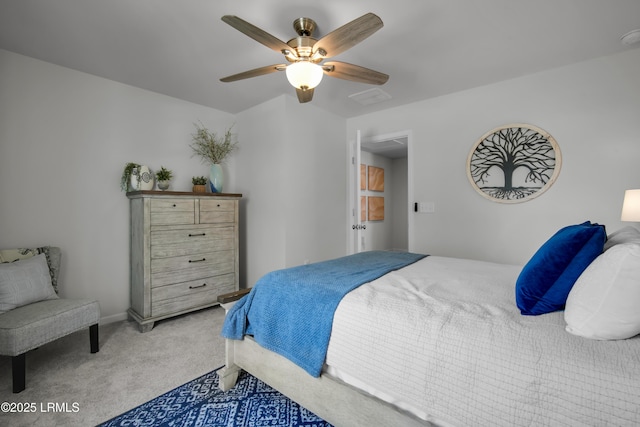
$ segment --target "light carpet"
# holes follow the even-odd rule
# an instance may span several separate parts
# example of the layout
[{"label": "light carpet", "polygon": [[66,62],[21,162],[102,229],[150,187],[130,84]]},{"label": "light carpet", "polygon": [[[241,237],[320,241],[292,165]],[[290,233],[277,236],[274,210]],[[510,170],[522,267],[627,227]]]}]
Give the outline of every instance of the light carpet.
[{"label": "light carpet", "polygon": [[262,427],[270,426],[293,427],[332,427],[328,423],[278,392],[266,384],[245,372],[241,372],[236,386],[224,393],[218,387],[218,376],[216,371],[212,371],[146,403],[99,426],[102,427],[125,427],[134,426],[157,427],[171,426],[176,427]]},{"label": "light carpet", "polygon": [[[5,402],[12,406],[11,411],[0,411],[0,426],[16,427],[93,426],[106,421],[209,372],[224,364],[224,340],[220,335],[225,313],[222,308],[216,307],[157,322],[150,332],[140,333],[135,322],[123,321],[100,326],[100,352],[90,354],[88,330],[75,333],[29,352],[26,357],[26,389],[18,394],[12,394],[10,357],[0,356],[0,404]],[[24,404],[29,404],[32,411],[26,412]]]}]

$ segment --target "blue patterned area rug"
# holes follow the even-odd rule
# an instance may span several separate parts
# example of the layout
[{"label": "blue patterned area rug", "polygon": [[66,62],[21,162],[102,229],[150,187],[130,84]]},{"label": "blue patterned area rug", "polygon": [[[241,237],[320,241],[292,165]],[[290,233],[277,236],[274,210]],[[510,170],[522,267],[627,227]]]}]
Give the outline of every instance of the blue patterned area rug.
[{"label": "blue patterned area rug", "polygon": [[218,376],[215,370],[158,397],[102,424],[98,427],[120,427],[129,426],[152,427],[185,427],[189,426],[208,427],[260,427],[273,426],[331,427],[331,425],[317,416],[281,394],[266,384],[241,370],[237,385],[227,392],[222,392],[218,387]]}]

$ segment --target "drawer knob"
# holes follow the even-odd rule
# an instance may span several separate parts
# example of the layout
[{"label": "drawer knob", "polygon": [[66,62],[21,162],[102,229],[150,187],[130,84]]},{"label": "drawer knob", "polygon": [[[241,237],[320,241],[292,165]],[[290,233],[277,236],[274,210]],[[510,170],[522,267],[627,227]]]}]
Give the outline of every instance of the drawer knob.
[{"label": "drawer knob", "polygon": [[206,286],[206,283],[204,283],[204,284],[196,286],[189,286],[189,289],[195,289],[202,288]]},{"label": "drawer knob", "polygon": [[202,262],[206,260],[207,259],[203,258],[199,260],[190,260],[188,261],[189,263]]},{"label": "drawer knob", "polygon": [[176,207],[176,204],[171,205],[174,207]]},{"label": "drawer knob", "polygon": [[189,233],[188,235],[189,237],[200,236],[205,236],[206,234],[207,233],[203,233],[195,234]]}]

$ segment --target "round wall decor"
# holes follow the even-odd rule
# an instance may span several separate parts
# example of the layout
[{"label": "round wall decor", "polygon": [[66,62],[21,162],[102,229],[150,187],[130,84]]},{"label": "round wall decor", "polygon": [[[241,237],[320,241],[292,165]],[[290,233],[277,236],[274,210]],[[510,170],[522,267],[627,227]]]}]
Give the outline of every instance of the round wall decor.
[{"label": "round wall decor", "polygon": [[530,200],[544,193],[556,180],[561,168],[561,152],[554,138],[545,131],[535,126],[526,124],[510,124],[493,129],[486,133],[475,143],[467,159],[467,175],[471,184],[476,191],[487,199],[502,203],[518,203]]}]

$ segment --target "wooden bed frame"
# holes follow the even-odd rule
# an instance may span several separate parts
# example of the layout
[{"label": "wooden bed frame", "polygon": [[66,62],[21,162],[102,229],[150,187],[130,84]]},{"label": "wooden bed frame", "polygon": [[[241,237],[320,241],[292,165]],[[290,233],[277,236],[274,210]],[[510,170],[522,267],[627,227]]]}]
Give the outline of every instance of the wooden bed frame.
[{"label": "wooden bed frame", "polygon": [[[235,386],[240,370],[244,370],[272,387],[310,411],[337,427],[407,426],[430,426],[431,424],[325,373],[316,379],[297,365],[286,358],[262,347],[251,337],[245,336],[243,340],[226,339],[226,354],[225,367],[218,371],[220,389],[226,391]],[[249,292],[249,288],[219,296],[218,300],[227,312],[237,300]]]},{"label": "wooden bed frame", "polygon": [[422,427],[432,425],[377,398],[324,373],[318,378],[313,377],[297,365],[280,355],[265,349],[255,342],[252,338],[247,336],[242,340],[226,340],[226,366],[218,371],[220,388],[225,392],[235,385],[240,369],[244,370],[330,423],[337,427],[343,426],[347,427],[356,426],[368,427],[375,426],[418,426]]}]

